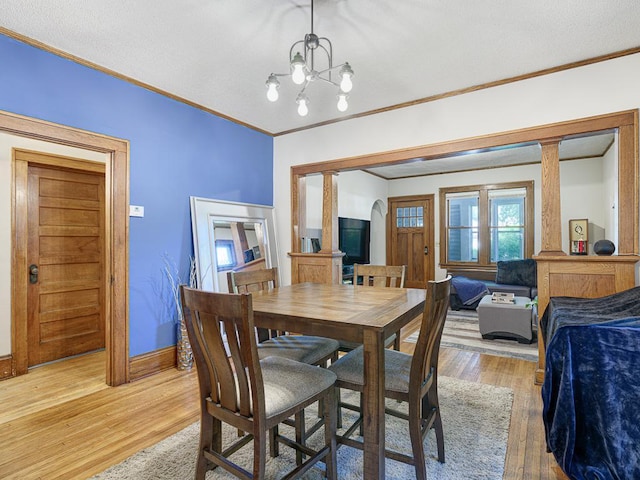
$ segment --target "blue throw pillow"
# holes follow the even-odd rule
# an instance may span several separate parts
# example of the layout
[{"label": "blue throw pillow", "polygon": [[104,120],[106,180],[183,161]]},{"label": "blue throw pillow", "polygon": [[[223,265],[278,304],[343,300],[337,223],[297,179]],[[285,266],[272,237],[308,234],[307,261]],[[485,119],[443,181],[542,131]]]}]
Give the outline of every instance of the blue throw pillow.
[{"label": "blue throw pillow", "polygon": [[537,287],[537,276],[536,261],[532,259],[525,259],[523,260],[519,260],[501,261],[497,262],[496,283],[508,285],[517,285],[531,287]]}]

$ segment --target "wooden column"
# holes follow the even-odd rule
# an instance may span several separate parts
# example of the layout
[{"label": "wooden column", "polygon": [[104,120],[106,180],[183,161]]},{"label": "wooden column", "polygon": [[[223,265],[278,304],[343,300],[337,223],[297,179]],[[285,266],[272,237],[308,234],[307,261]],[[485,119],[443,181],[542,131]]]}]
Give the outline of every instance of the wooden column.
[{"label": "wooden column", "polygon": [[639,170],[637,157],[638,129],[635,123],[619,126],[618,199],[617,205],[618,221],[618,236],[617,255],[633,255],[638,253],[639,235],[639,199],[638,186]]},{"label": "wooden column", "polygon": [[[292,283],[302,283],[306,282],[336,284],[342,282],[342,259],[343,253],[339,251],[338,230],[338,189],[337,172],[323,172],[322,234],[322,247],[319,253],[300,253],[300,238],[303,232],[299,228],[294,228],[294,247],[289,255],[292,260]],[[298,227],[303,224],[303,218],[306,212],[301,209],[306,207],[303,194],[298,193],[295,199],[298,209],[293,211],[297,213]],[[304,187],[304,182],[297,178],[299,187]]]},{"label": "wooden column", "polygon": [[560,186],[559,147],[560,138],[555,138],[541,141],[542,152],[541,167],[541,201],[542,205],[541,218],[541,247],[540,256],[552,255],[550,256],[567,255],[562,249],[562,238]]},{"label": "wooden column", "polygon": [[322,244],[321,253],[334,253],[339,251],[338,228],[338,176],[337,172],[325,172],[323,175],[323,194],[322,217]]}]

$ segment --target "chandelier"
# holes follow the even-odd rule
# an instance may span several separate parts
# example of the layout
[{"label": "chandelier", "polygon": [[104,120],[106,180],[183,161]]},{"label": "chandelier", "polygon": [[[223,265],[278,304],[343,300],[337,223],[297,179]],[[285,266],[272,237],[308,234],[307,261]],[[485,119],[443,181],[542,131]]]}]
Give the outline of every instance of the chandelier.
[{"label": "chandelier", "polygon": [[[304,39],[296,42],[291,46],[289,55],[290,73],[271,73],[266,81],[268,101],[274,102],[278,100],[280,83],[278,77],[290,76],[293,83],[302,86],[297,96],[296,101],[298,107],[297,111],[300,116],[307,116],[309,100],[305,92],[308,86],[317,81],[337,87],[337,107],[340,112],[346,111],[348,107],[348,94],[352,88],[351,77],[355,74],[348,62],[333,67],[332,50],[332,45],[329,39],[325,37],[319,37],[314,33],[313,20],[314,4],[311,0],[311,33],[305,35]],[[334,80],[337,71],[338,78]],[[315,57],[317,52],[319,58]]]}]

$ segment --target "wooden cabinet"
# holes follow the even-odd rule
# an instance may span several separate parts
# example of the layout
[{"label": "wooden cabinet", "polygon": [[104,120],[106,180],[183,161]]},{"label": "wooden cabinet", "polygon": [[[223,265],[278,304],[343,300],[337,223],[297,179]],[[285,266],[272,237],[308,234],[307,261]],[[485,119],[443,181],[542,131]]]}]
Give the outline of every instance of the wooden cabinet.
[{"label": "wooden cabinet", "polygon": [[[537,263],[538,293],[538,312],[540,319],[549,303],[550,296],[566,296],[588,298],[594,298],[608,295],[626,290],[635,286],[635,265],[640,258],[636,255],[616,256],[583,256],[579,257],[563,255],[564,256],[540,256],[534,257]],[[545,363],[545,349],[543,341],[541,328],[538,327],[538,366],[535,377],[536,383],[542,383],[544,379]]]}]

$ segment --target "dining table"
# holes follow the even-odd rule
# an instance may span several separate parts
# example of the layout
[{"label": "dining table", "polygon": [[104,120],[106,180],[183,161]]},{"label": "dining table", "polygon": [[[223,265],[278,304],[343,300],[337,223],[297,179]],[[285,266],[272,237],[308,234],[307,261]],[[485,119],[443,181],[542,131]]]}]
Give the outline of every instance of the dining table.
[{"label": "dining table", "polygon": [[364,372],[365,386],[363,394],[363,479],[385,479],[385,373],[384,350],[385,339],[397,332],[423,312],[426,293],[424,289],[371,287],[359,285],[300,283],[252,293],[254,320],[256,326],[309,335],[314,335],[361,343],[364,350]]}]

